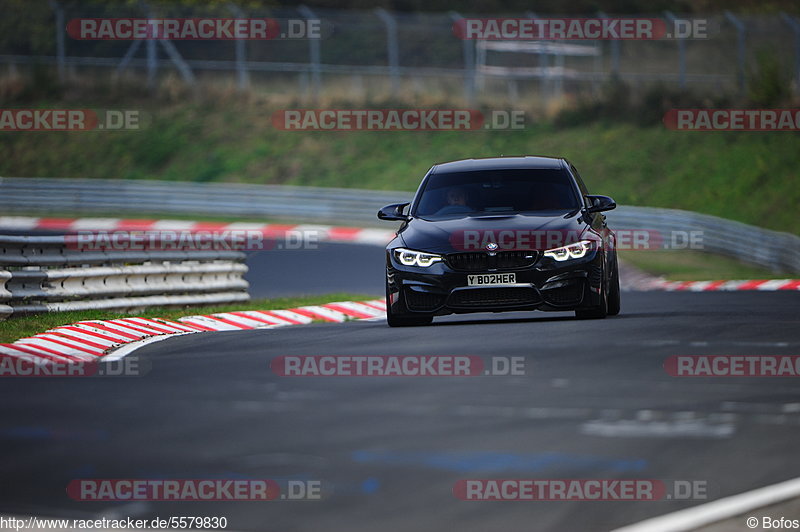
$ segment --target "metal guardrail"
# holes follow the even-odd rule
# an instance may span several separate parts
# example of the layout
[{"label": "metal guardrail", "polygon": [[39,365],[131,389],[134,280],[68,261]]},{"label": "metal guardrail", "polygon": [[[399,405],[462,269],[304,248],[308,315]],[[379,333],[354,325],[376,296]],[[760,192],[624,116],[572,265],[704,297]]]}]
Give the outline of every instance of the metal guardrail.
[{"label": "metal guardrail", "polygon": [[[0,178],[0,211],[7,213],[43,214],[54,212],[82,215],[140,215],[144,212],[168,216],[176,214],[202,216],[214,215],[259,217],[269,219],[290,219],[343,224],[379,225],[375,211],[387,204],[409,201],[413,194],[405,192],[309,187],[179,182],[49,178]],[[702,251],[717,253],[776,271],[800,273],[800,236],[773,231],[713,216],[673,209],[622,206],[607,214],[611,229],[648,230],[662,233],[702,231]]]},{"label": "metal guardrail", "polygon": [[659,232],[663,235],[700,231],[700,251],[728,256],[743,262],[766,268],[776,272],[796,273],[800,272],[800,237],[787,233],[774,231],[714,216],[684,210],[643,207],[623,206],[607,213],[609,225],[613,230],[630,229],[628,230],[645,229]]},{"label": "metal guardrail", "polygon": [[381,207],[409,196],[403,193],[345,189],[289,186],[122,180],[41,178],[0,178],[0,212],[47,213],[55,212],[94,215],[114,213],[139,215],[143,212],[149,213],[236,216],[293,219],[310,219],[319,221],[376,224],[375,212]]},{"label": "metal guardrail", "polygon": [[33,237],[0,235],[0,320],[11,315],[58,311],[97,309],[132,310],[150,306],[177,306],[248,301],[248,284],[242,277],[247,270],[244,253],[230,250],[202,251],[145,250],[141,251],[86,251],[74,248],[64,236]]}]

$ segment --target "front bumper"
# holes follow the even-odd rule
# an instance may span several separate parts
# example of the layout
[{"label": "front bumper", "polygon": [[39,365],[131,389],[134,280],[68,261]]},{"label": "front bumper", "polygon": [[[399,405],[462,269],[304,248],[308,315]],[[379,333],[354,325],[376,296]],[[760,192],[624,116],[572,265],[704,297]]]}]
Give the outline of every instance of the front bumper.
[{"label": "front bumper", "polygon": [[[594,248],[584,258],[558,262],[548,257],[540,257],[532,266],[524,268],[500,268],[481,271],[469,271],[455,270],[446,262],[438,262],[429,267],[405,266],[396,261],[391,250],[387,250],[387,303],[395,314],[434,315],[475,312],[525,310],[564,311],[594,307],[600,304],[600,300],[603,272],[603,252]],[[468,286],[467,275],[479,273],[507,273],[516,273],[516,283],[512,285],[477,287]]]}]

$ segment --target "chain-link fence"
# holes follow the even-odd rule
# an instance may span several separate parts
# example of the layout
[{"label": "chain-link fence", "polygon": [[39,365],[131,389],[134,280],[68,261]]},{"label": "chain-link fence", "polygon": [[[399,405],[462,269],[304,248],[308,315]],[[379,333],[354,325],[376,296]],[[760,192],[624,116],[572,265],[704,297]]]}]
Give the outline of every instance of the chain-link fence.
[{"label": "chain-link fence", "polygon": [[[248,9],[231,4],[212,7],[191,7],[152,3],[115,5],[50,0],[49,4],[33,1],[23,13],[4,10],[4,20],[0,24],[0,60],[12,73],[39,65],[57,70],[62,79],[125,75],[152,88],[166,77],[177,77],[200,90],[212,81],[228,83],[243,90],[256,87],[262,90],[286,91],[311,101],[323,95],[345,95],[351,100],[410,94],[417,101],[436,93],[462,97],[469,102],[507,97],[510,101],[559,98],[598,89],[615,75],[636,88],[656,84],[702,88],[717,93],[742,94],[749,78],[765,57],[778,64],[778,69],[797,90],[800,78],[800,22],[790,15],[735,15],[729,12],[690,17],[704,22],[709,38],[691,39],[545,41],[542,45],[504,49],[480,40],[463,40],[454,34],[454,22],[470,15],[452,12],[419,14],[323,9]],[[318,21],[322,25],[321,39],[278,37],[270,40],[76,40],[65,28],[79,18],[268,18],[280,21],[282,30],[291,22]],[[639,17],[689,20],[673,13],[649,13]],[[507,15],[514,17],[537,17],[531,12]],[[602,13],[587,13],[585,17],[607,17]]]}]

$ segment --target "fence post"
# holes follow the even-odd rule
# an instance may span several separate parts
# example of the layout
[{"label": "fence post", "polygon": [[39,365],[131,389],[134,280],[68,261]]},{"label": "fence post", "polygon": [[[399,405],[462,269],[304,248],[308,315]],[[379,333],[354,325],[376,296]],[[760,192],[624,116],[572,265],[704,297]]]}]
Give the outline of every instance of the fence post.
[{"label": "fence post", "polygon": [[[686,39],[676,37],[678,46],[679,66],[679,85],[682,90],[686,88]],[[674,28],[677,18],[671,11],[665,11],[664,13],[667,18],[673,25]]]},{"label": "fence post", "polygon": [[56,33],[56,42],[57,64],[58,77],[60,82],[64,82],[66,77],[65,58],[65,19],[63,7],[55,0],[49,0],[49,4],[55,15]]},{"label": "fence post", "polygon": [[[549,62],[549,40],[546,39],[541,41],[541,45],[543,46],[543,50],[538,53],[538,65],[541,70],[541,75],[539,79],[539,84],[540,98],[543,103],[549,100],[551,92]],[[531,11],[527,11],[524,15],[532,20],[538,18],[536,14]]]},{"label": "fence post", "polygon": [[[320,62],[321,52],[320,39],[316,38],[309,38],[310,48],[310,62],[312,93],[312,98],[314,102],[318,102],[321,88],[321,73]],[[307,20],[315,19],[317,18],[313,11],[308,7],[304,5],[300,5],[297,9]]]},{"label": "fence post", "polygon": [[196,88],[196,80],[190,67],[184,60],[174,45],[170,40],[161,38],[159,41],[169,57],[180,73],[185,82],[194,88]]},{"label": "fence post", "polygon": [[[157,42],[155,37],[151,36],[147,38],[145,43],[146,49],[147,81],[147,88],[152,89],[155,87],[157,70],[158,66],[157,59],[157,50],[156,46]],[[152,13],[150,8],[144,0],[140,0],[140,4],[144,10],[148,21],[153,18]]]},{"label": "fence post", "polygon": [[790,16],[785,12],[781,12],[780,15],[782,20],[788,24],[794,33],[794,48],[795,70],[795,83],[796,81],[795,91],[800,93],[800,23],[794,18]]},{"label": "fence post", "polygon": [[[237,89],[244,92],[249,86],[249,77],[246,65],[246,42],[242,39],[237,39],[235,43],[235,50],[237,77]],[[244,14],[238,5],[231,3],[227,6],[237,18],[244,18]]]},{"label": "fence post", "polygon": [[142,40],[134,40],[122,58],[116,69],[116,75],[118,76],[125,70],[135,54],[138,50],[141,45]]},{"label": "fence post", "polygon": [[[471,105],[475,99],[475,49],[472,40],[468,39],[462,39],[462,51],[464,67],[464,96],[467,102]],[[449,14],[454,23],[464,18],[457,11],[450,11]]]},{"label": "fence post", "polygon": [[157,71],[156,41],[152,39],[148,39],[146,43],[147,71],[147,86],[150,90],[155,87],[155,83]]},{"label": "fence post", "polygon": [[[619,76],[620,72],[620,40],[610,40],[611,56],[611,77],[615,78]],[[600,11],[597,15],[601,18],[609,18],[609,15],[604,12]]]},{"label": "fence post", "polygon": [[732,12],[727,10],[723,13],[727,19],[737,30],[737,45],[738,67],[738,83],[740,92],[744,93],[746,89],[746,72],[745,74],[746,63],[745,27],[741,20],[736,17]]},{"label": "fence post", "polygon": [[387,42],[388,60],[390,71],[392,87],[392,96],[395,97],[399,92],[399,58],[398,35],[397,23],[395,19],[389,12],[382,8],[377,8],[375,11],[376,15],[383,21],[386,26],[387,34]]}]

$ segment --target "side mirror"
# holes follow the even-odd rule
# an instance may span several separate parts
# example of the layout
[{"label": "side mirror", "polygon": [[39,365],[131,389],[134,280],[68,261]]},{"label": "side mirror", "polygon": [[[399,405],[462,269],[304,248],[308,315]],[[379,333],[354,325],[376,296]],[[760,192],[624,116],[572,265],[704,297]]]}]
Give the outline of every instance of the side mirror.
[{"label": "side mirror", "polygon": [[403,214],[403,210],[411,203],[400,203],[386,206],[379,210],[377,214],[377,217],[382,220],[393,221],[407,221],[411,218],[407,215]]},{"label": "side mirror", "polygon": [[586,197],[590,202],[590,206],[586,208],[586,212],[590,213],[608,211],[616,208],[616,202],[611,198],[607,196],[597,195],[587,195]]}]

